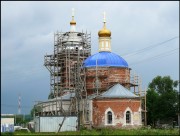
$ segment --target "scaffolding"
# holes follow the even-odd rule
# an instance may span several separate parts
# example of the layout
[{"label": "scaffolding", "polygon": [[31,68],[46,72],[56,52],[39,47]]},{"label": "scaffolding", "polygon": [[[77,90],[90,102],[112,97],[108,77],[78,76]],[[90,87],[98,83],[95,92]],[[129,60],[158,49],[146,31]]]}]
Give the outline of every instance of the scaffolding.
[{"label": "scaffolding", "polygon": [[[74,114],[77,115],[78,113],[78,101],[83,98],[87,98],[86,87],[86,83],[85,70],[83,67],[83,62],[87,57],[91,55],[91,38],[90,34],[85,33],[81,32],[67,32],[63,33],[61,32],[58,32],[54,33],[54,53],[51,55],[45,55],[44,58],[44,64],[49,71],[50,73],[50,94],[53,96],[50,98],[53,98],[57,100],[55,102],[56,107],[53,115],[61,115],[65,116]],[[63,99],[60,98],[67,93],[71,94],[75,93],[75,95],[70,97],[72,98],[70,102],[68,108],[70,110],[66,111],[64,110],[62,104]],[[73,111],[71,107],[75,107]],[[59,102],[57,99],[60,99]]]},{"label": "scaffolding", "polygon": [[140,76],[138,76],[135,72],[133,75],[134,79],[136,79],[137,83],[136,83],[138,88],[135,88],[134,86],[134,94],[138,95],[140,97],[141,103],[141,115],[142,123],[145,127],[147,124],[147,116],[146,101],[146,88],[143,89],[142,86],[142,80]]}]

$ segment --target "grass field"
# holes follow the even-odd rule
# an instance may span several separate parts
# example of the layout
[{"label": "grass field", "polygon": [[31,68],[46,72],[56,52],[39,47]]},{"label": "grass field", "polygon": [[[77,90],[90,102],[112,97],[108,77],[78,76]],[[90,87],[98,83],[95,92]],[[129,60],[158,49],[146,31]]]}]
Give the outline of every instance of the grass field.
[{"label": "grass field", "polygon": [[131,130],[123,129],[108,129],[94,130],[96,129],[90,130],[82,130],[79,132],[62,132],[56,133],[50,132],[44,133],[40,132],[42,133],[28,133],[22,132],[6,133],[1,133],[1,135],[51,135],[49,136],[54,135],[174,135],[172,136],[177,135],[179,135],[179,129],[144,129],[140,128],[142,129],[129,129]]}]

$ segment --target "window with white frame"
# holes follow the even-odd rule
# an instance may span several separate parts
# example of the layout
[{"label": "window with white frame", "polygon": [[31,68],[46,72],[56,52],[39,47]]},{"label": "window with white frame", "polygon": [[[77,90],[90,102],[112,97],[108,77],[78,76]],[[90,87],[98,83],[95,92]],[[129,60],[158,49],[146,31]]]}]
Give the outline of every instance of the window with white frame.
[{"label": "window with white frame", "polygon": [[113,112],[109,111],[107,113],[107,124],[112,124],[112,113]]},{"label": "window with white frame", "polygon": [[105,117],[104,115],[105,118],[105,122],[104,120],[105,125],[111,125],[109,126],[115,125],[114,122],[114,113],[110,107],[108,108],[107,108],[105,112]]},{"label": "window with white frame", "polygon": [[126,123],[129,124],[131,123],[131,115],[130,111],[127,111],[126,114]]}]

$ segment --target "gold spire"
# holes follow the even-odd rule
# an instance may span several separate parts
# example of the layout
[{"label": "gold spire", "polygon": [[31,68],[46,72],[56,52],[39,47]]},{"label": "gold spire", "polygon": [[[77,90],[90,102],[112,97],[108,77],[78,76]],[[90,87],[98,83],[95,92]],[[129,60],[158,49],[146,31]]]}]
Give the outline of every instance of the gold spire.
[{"label": "gold spire", "polygon": [[110,37],[111,35],[111,31],[107,29],[106,28],[106,24],[105,11],[104,13],[104,17],[103,21],[104,25],[102,29],[98,32],[99,37]]},{"label": "gold spire", "polygon": [[76,21],[74,19],[74,7],[72,10],[72,19],[70,23],[70,25],[76,25]]}]

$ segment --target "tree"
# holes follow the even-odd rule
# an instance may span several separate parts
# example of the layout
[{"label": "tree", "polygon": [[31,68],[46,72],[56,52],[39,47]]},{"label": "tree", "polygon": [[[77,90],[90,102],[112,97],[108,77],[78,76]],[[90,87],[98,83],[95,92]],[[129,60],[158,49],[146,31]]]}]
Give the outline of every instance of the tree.
[{"label": "tree", "polygon": [[156,124],[157,120],[162,120],[175,119],[177,115],[179,103],[178,94],[177,90],[175,89],[178,85],[178,81],[174,81],[168,76],[160,77],[162,76],[158,76],[154,78],[151,83],[149,83],[147,94],[147,118],[148,124],[152,124],[154,127]]},{"label": "tree", "polygon": [[152,124],[153,128],[154,127],[156,122],[158,118],[157,114],[158,108],[157,104],[158,102],[158,94],[155,90],[151,89],[150,88],[147,92],[147,97],[146,95],[147,99],[147,104],[146,102],[147,108],[147,112],[148,110],[147,114],[148,118],[147,119],[148,124]]}]

